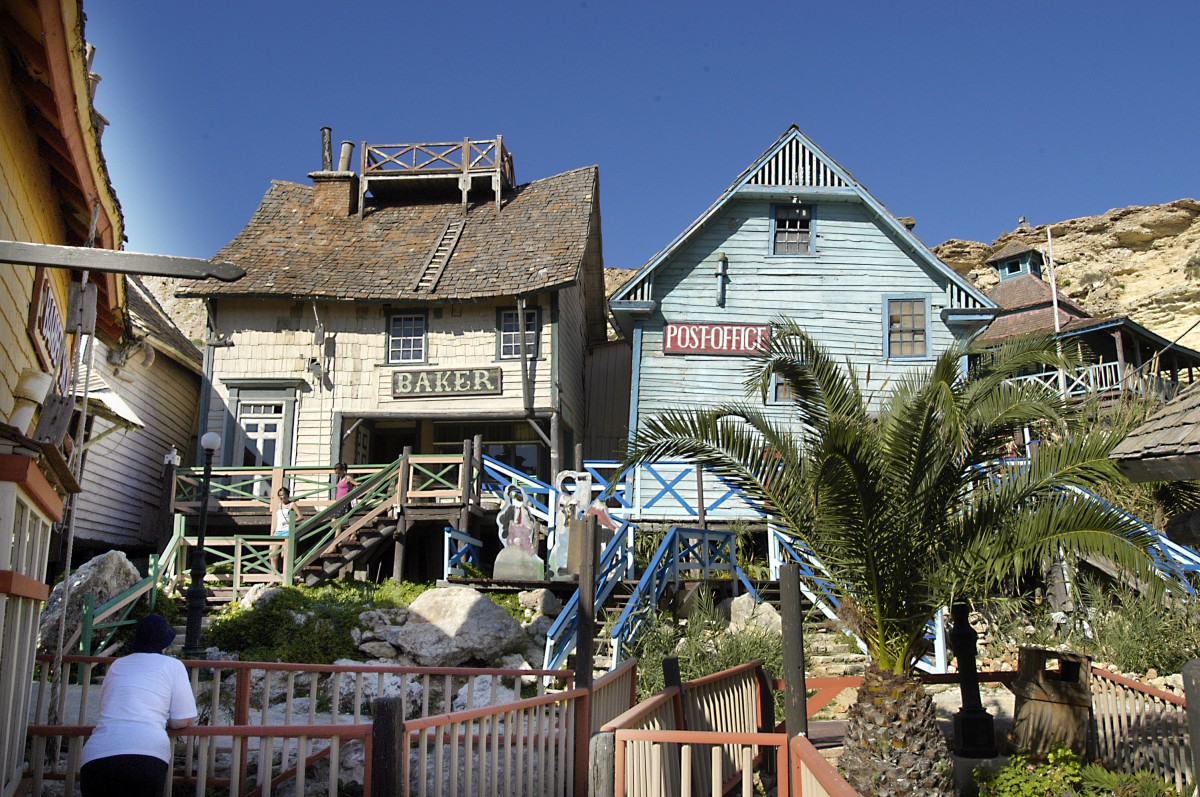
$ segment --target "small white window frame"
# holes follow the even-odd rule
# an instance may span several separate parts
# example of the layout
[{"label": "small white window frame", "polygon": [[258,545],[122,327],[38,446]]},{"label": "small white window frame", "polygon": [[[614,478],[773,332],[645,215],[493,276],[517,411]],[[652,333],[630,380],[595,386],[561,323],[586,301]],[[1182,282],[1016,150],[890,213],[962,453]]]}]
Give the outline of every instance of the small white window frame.
[{"label": "small white window frame", "polygon": [[[925,294],[890,294],[882,296],[882,316],[883,352],[885,360],[913,361],[928,360],[932,358],[931,353],[930,297]],[[911,301],[920,302],[923,312],[924,352],[920,354],[903,355],[895,354],[891,351],[891,332],[890,327],[891,303],[897,301]]]},{"label": "small white window frame", "polygon": [[[428,362],[428,319],[424,313],[410,313],[393,313],[388,316],[386,360],[388,364],[416,364]],[[419,321],[421,329],[419,336],[415,334],[396,334],[396,325],[408,321]],[[404,343],[420,340],[420,347],[419,356],[411,351],[405,356]]]}]

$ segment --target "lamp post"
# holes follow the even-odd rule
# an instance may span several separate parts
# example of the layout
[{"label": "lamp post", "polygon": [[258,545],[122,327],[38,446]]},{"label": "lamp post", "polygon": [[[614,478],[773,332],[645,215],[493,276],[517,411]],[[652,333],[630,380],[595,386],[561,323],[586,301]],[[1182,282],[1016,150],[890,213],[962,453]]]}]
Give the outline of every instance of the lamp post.
[{"label": "lamp post", "polygon": [[198,658],[203,652],[200,643],[201,622],[206,603],[206,590],[203,582],[206,570],[205,540],[213,454],[221,443],[220,436],[214,432],[208,432],[202,436],[200,443],[204,453],[204,465],[200,503],[196,551],[193,553],[192,560],[190,584],[187,593],[187,617],[184,647],[183,651],[185,658]]}]

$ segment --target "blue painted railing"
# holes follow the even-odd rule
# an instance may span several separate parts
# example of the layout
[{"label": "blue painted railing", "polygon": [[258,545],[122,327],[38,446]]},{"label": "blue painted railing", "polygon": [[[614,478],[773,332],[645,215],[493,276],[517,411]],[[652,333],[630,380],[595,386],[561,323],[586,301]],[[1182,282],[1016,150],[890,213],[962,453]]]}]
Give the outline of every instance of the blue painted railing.
[{"label": "blue painted railing", "polygon": [[[594,606],[598,609],[604,605],[618,584],[634,576],[633,549],[633,536],[636,529],[631,523],[618,519],[621,525],[607,544],[601,554],[597,569],[594,597]],[[580,592],[576,589],[548,631],[544,659],[544,669],[556,669],[562,666],[576,646]]]},{"label": "blue painted railing", "polygon": [[482,541],[451,526],[444,526],[444,565],[443,578],[448,579],[452,576],[463,577],[467,575],[465,567],[469,565],[477,570],[481,569]]},{"label": "blue painted railing", "polygon": [[1102,497],[1084,488],[1073,486],[1063,488],[1086,500],[1097,504],[1113,511],[1123,518],[1136,524],[1140,529],[1153,537],[1155,541],[1151,549],[1151,554],[1156,568],[1163,578],[1176,585],[1184,592],[1192,596],[1197,595],[1195,585],[1189,581],[1187,574],[1200,574],[1200,552],[1171,540],[1166,534],[1121,508],[1113,505]]},{"label": "blue painted railing", "polygon": [[760,600],[756,590],[736,562],[736,537],[735,532],[671,527],[648,565],[610,634],[613,646],[612,667],[617,666],[623,653],[635,642],[645,624],[652,616],[669,585],[678,585],[680,572],[701,571],[706,580],[713,571],[727,571],[741,582],[756,601]]}]

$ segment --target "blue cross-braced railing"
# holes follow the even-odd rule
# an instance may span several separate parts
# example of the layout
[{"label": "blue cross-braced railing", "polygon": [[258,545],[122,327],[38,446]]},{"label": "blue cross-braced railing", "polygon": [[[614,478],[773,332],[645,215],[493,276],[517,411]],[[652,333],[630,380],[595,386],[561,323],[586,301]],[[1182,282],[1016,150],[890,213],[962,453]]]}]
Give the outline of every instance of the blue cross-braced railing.
[{"label": "blue cross-braced railing", "polygon": [[[838,601],[828,572],[809,548],[800,540],[786,534],[773,524],[769,524],[769,554],[772,579],[778,580],[780,566],[787,562],[795,562],[800,566],[800,590],[812,604],[827,617],[835,622],[849,636],[854,639],[860,650],[866,652],[865,642],[847,628],[837,613]],[[948,666],[948,656],[944,612],[938,611],[928,624],[926,636],[932,644],[932,650],[916,663],[918,668],[931,673],[946,673]]]},{"label": "blue cross-braced railing", "polygon": [[[603,550],[598,564],[594,596],[594,606],[598,608],[604,605],[618,584],[633,575],[633,536],[636,528],[629,522],[615,518],[621,524]],[[544,660],[544,669],[556,669],[562,666],[576,646],[580,595],[578,588],[572,595],[548,631]]]},{"label": "blue cross-braced railing", "polygon": [[508,486],[519,486],[526,495],[529,511],[537,518],[549,526],[553,523],[553,512],[551,508],[554,504],[557,492],[553,486],[487,455],[482,457],[483,474],[480,488],[485,492],[502,501]]},{"label": "blue cross-braced railing", "polygon": [[710,519],[757,519],[763,517],[763,513],[746,499],[737,487],[707,468],[685,461],[659,461],[638,466],[635,472],[626,476],[633,486],[626,488],[625,500],[631,504],[633,517],[637,519],[682,520],[698,517],[702,494],[705,516]]},{"label": "blue cross-braced railing", "polygon": [[652,617],[668,586],[679,584],[681,572],[701,571],[706,581],[713,572],[729,572],[731,577],[739,580],[756,601],[761,599],[736,561],[736,535],[731,531],[724,531],[671,527],[645,570],[628,602],[610,633],[613,646],[612,667],[617,666],[621,657],[635,642],[646,622]]},{"label": "blue cross-braced railing", "polygon": [[627,495],[628,477],[634,469],[632,465],[621,468],[621,462],[598,460],[583,462],[584,470],[591,475],[593,495],[603,496],[616,502],[618,506],[613,508],[623,513],[632,507]]},{"label": "blue cross-braced railing", "polygon": [[444,567],[443,578],[447,579],[453,576],[462,577],[467,576],[466,566],[471,566],[477,570],[481,569],[482,541],[451,526],[444,526]]},{"label": "blue cross-braced railing", "polygon": [[1098,504],[1137,524],[1141,530],[1151,535],[1155,541],[1151,549],[1151,554],[1155,567],[1164,579],[1179,587],[1182,591],[1191,596],[1196,596],[1196,583],[1192,580],[1200,577],[1200,552],[1171,540],[1165,533],[1161,532],[1139,518],[1112,504],[1102,497],[1084,488],[1073,486],[1063,488],[1084,500]]}]

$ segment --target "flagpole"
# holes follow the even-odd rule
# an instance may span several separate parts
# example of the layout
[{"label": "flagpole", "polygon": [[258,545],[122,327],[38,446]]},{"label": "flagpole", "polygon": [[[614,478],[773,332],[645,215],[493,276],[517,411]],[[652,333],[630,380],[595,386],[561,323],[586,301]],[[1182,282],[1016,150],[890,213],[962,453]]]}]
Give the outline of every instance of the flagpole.
[{"label": "flagpole", "polygon": [[[1049,272],[1054,322],[1054,328],[1057,353],[1061,359],[1062,353],[1062,345],[1060,336],[1061,326],[1059,311],[1058,295],[1054,264],[1051,226],[1047,224],[1047,257]],[[1058,371],[1059,390],[1065,402],[1067,399],[1066,375],[1060,364]]]}]

